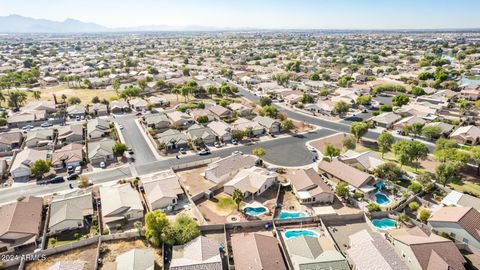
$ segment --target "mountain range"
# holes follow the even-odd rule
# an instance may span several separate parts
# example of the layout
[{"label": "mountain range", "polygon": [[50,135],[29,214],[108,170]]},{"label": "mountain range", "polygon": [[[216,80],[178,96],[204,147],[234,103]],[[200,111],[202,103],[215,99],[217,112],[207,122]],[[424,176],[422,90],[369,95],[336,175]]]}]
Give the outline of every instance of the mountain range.
[{"label": "mountain range", "polygon": [[232,30],[234,29],[194,25],[182,26],[156,25],[150,25],[134,27],[120,28],[110,28],[94,23],[88,23],[73,19],[67,19],[63,21],[55,21],[44,19],[39,19],[27,17],[19,15],[9,15],[7,16],[0,16],[0,33],[84,33],[107,32],[135,32],[158,31],[211,31]]}]

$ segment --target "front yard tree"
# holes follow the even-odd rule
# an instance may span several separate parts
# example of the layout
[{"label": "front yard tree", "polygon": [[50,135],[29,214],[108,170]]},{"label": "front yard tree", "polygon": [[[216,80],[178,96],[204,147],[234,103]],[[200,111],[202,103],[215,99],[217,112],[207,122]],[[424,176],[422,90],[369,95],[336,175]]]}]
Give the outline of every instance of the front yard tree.
[{"label": "front yard tree", "polygon": [[343,145],[346,149],[350,150],[354,150],[356,147],[356,143],[355,139],[349,136],[347,137],[343,140]]},{"label": "front yard tree", "polygon": [[470,156],[472,160],[477,166],[477,175],[480,175],[480,145],[476,146],[471,149],[471,153]]},{"label": "front yard tree", "polygon": [[338,197],[343,198],[347,198],[348,196],[348,184],[346,182],[342,181],[338,183],[335,188],[335,193]]},{"label": "front yard tree", "polygon": [[265,155],[266,153],[265,149],[261,147],[256,147],[258,148],[254,148],[252,151],[252,154],[258,157],[261,157]]},{"label": "front yard tree", "polygon": [[439,138],[441,137],[443,133],[442,129],[438,126],[427,126],[422,128],[422,136],[423,136],[430,140],[434,140]]},{"label": "front yard tree", "polygon": [[409,103],[409,101],[410,101],[408,96],[404,94],[399,94],[401,95],[394,96],[392,100],[393,105],[396,106],[400,107]]},{"label": "front yard tree", "polygon": [[350,127],[350,132],[356,139],[358,143],[362,137],[368,132],[368,126],[366,123],[362,122],[353,122]]},{"label": "front yard tree", "polygon": [[122,154],[126,151],[127,147],[125,144],[121,143],[115,143],[115,144],[112,149],[115,154],[119,156],[124,155]]},{"label": "front yard tree", "polygon": [[272,118],[276,118],[278,113],[278,109],[275,107],[270,105],[266,105],[265,107],[264,105],[260,111],[260,114],[263,116],[267,116]]},{"label": "front yard tree", "polygon": [[404,140],[397,142],[393,145],[393,149],[398,161],[402,166],[408,163],[415,163],[415,169],[418,170],[418,163],[420,159],[425,159],[429,152],[428,147],[424,143],[417,141],[409,141]]},{"label": "front yard tree", "polygon": [[382,159],[384,158],[384,154],[390,151],[394,142],[394,138],[392,134],[391,133],[387,131],[383,131],[379,136],[377,140],[377,145],[378,143],[379,150],[382,154]]},{"label": "front yard tree", "polygon": [[44,175],[50,171],[51,164],[49,161],[43,160],[38,160],[34,162],[31,168],[31,172],[33,176],[37,179],[42,179]]},{"label": "front yard tree", "polygon": [[281,122],[281,127],[284,132],[288,132],[294,128],[294,125],[292,120],[286,119]]},{"label": "front yard tree", "polygon": [[312,103],[315,101],[313,96],[309,94],[305,93],[304,92],[301,102],[305,104]]},{"label": "front yard tree", "polygon": [[448,162],[442,163],[437,166],[435,170],[436,178],[438,182],[445,186],[449,183],[461,180],[460,170],[461,166],[462,165],[458,162],[454,161],[450,161]]},{"label": "front yard tree", "polygon": [[237,211],[239,210],[241,202],[243,201],[244,197],[244,195],[241,190],[237,188],[238,189],[235,189],[232,195],[232,198],[237,207]]},{"label": "front yard tree", "polygon": [[79,104],[81,103],[81,99],[79,97],[73,96],[69,98],[68,99],[68,104],[71,105]]},{"label": "front yard tree", "polygon": [[238,141],[240,141],[246,136],[246,132],[241,130],[234,130],[232,133],[232,137]]},{"label": "front yard tree", "polygon": [[374,172],[374,175],[379,178],[389,180],[394,182],[402,177],[404,173],[401,168],[398,167],[398,165],[392,162],[389,162],[382,164],[377,167]]},{"label": "front yard tree", "polygon": [[217,94],[218,92],[218,88],[214,85],[209,85],[207,88],[207,93],[212,96],[211,97],[213,100],[213,95]]},{"label": "front yard tree", "polygon": [[341,150],[337,148],[330,144],[327,144],[325,150],[324,155],[328,156],[330,158],[330,162],[333,158],[334,157],[340,155]]},{"label": "front yard tree", "polygon": [[259,102],[262,107],[263,107],[267,105],[271,105],[272,103],[272,102],[271,98],[267,96],[264,96],[260,98]]},{"label": "front yard tree", "polygon": [[348,112],[349,108],[350,110],[350,105],[344,101],[340,101],[336,103],[333,109],[333,112],[341,116]]},{"label": "front yard tree", "polygon": [[165,230],[169,225],[169,221],[167,217],[161,210],[156,210],[152,212],[148,212],[145,216],[145,237],[152,245],[156,247],[160,247],[162,242],[162,236]]}]

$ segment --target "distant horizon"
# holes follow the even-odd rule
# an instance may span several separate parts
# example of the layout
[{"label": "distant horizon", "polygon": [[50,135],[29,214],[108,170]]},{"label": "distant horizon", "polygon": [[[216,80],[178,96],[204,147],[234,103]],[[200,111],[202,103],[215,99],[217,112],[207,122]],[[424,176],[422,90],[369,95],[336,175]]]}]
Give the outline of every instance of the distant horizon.
[{"label": "distant horizon", "polygon": [[476,14],[480,7],[480,2],[464,0],[451,1],[447,0],[328,0],[234,0],[230,1],[214,0],[177,0],[173,1],[159,0],[104,0],[100,1],[86,0],[79,2],[72,0],[26,0],[18,1],[0,0],[1,9],[0,16],[18,15],[31,18],[62,22],[69,18],[110,28],[129,28],[164,25],[172,27],[201,26],[213,28],[253,29],[268,30],[425,30],[480,29],[480,17]]}]

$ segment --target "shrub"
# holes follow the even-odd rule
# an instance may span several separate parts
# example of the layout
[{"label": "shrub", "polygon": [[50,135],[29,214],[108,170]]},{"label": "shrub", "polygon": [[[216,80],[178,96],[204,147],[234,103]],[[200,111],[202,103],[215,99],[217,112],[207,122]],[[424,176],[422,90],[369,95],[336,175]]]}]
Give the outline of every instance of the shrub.
[{"label": "shrub", "polygon": [[431,211],[430,211],[426,209],[421,209],[418,216],[419,220],[425,223],[429,218],[431,215]]},{"label": "shrub", "polygon": [[408,206],[409,206],[410,209],[414,212],[418,210],[420,206],[419,205],[417,202],[413,201],[414,202],[410,202]]},{"label": "shrub", "polygon": [[369,204],[368,207],[367,206],[369,212],[377,212],[381,211],[381,210],[380,206],[376,203],[373,203],[373,202]]},{"label": "shrub", "polygon": [[412,182],[408,187],[408,189],[415,193],[420,193],[422,190],[422,185],[417,182]]}]

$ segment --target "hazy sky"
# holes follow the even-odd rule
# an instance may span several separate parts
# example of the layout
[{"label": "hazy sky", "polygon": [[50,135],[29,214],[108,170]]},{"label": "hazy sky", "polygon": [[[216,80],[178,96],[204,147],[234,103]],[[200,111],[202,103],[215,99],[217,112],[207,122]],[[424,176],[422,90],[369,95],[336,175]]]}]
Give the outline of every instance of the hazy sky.
[{"label": "hazy sky", "polygon": [[194,25],[228,27],[288,28],[345,29],[385,29],[454,28],[480,28],[480,1],[476,0],[0,0],[0,15],[17,14],[30,17],[51,19],[60,21],[70,17],[88,22],[93,22],[112,27],[121,27],[158,24],[177,26],[186,25]]}]

